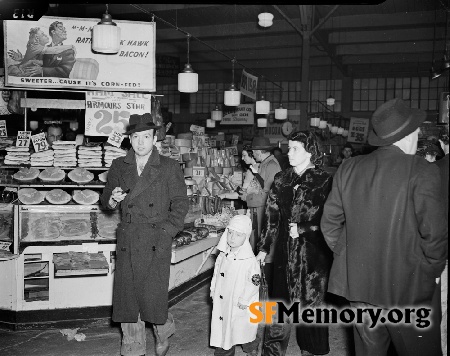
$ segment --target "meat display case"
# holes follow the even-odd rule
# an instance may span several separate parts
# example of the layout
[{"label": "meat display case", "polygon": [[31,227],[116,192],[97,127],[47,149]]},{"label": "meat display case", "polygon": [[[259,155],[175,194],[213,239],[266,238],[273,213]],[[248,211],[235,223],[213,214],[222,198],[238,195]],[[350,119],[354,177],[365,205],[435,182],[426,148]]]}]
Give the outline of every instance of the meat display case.
[{"label": "meat display case", "polygon": [[[99,204],[80,205],[72,201],[64,205],[54,205],[44,202],[33,205],[24,205],[17,201],[12,204],[3,204],[0,212],[4,218],[11,214],[9,237],[0,238],[6,244],[10,238],[15,258],[0,261],[0,324],[14,329],[78,319],[107,318],[111,316],[112,293],[115,267],[115,253],[116,243],[114,226],[120,221],[119,212],[103,210]],[[173,304],[201,284],[211,275],[214,259],[209,255],[220,238],[216,234],[188,245],[176,248],[172,252],[171,274],[169,284],[169,297]],[[39,181],[25,184],[9,183],[0,183],[10,189],[33,188],[44,191],[59,188],[71,194],[73,190],[87,188],[101,193],[105,183],[95,180],[87,184],[78,184],[71,182],[62,182],[58,184],[47,184]],[[109,168],[89,168],[96,176]],[[19,167],[8,166],[3,168],[18,170]],[[63,168],[67,172],[75,167]]]}]

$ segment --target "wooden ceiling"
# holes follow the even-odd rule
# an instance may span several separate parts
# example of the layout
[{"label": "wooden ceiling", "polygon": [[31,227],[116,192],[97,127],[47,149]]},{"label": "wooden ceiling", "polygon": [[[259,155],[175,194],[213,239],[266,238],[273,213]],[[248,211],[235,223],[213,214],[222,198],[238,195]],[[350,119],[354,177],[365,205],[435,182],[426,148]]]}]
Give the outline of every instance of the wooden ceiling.
[{"label": "wooden ceiling", "polygon": [[[156,24],[156,54],[179,57],[182,67],[186,61],[187,44],[185,32],[193,35],[190,44],[190,63],[199,76],[201,82],[208,82],[210,78],[230,80],[231,58],[235,57],[239,65],[276,80],[301,80],[302,46],[304,33],[316,28],[311,38],[310,55],[310,78],[324,79],[338,76],[360,77],[429,75],[433,56],[433,44],[435,48],[436,67],[440,66],[446,42],[450,52],[450,31],[447,27],[449,23],[450,0],[387,0],[378,5],[243,5],[219,4],[109,4],[109,13],[117,20],[151,21],[154,13]],[[100,18],[105,9],[104,4],[66,4],[50,5],[48,16]],[[267,28],[258,27],[258,15],[262,12],[271,12],[274,16],[273,26]]]}]

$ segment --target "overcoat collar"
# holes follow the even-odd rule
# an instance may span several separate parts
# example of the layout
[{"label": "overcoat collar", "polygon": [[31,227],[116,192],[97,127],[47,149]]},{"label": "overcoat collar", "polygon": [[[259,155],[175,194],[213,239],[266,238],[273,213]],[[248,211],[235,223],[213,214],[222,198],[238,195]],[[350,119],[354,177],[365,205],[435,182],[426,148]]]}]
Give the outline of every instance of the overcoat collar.
[{"label": "overcoat collar", "polygon": [[154,147],[150,156],[140,177],[138,174],[135,154],[134,150],[131,148],[125,157],[123,161],[131,166],[127,169],[125,174],[127,179],[137,182],[132,189],[129,194],[129,199],[131,200],[137,196],[153,184],[154,181],[159,177],[160,171],[160,157],[158,152],[156,148]]}]

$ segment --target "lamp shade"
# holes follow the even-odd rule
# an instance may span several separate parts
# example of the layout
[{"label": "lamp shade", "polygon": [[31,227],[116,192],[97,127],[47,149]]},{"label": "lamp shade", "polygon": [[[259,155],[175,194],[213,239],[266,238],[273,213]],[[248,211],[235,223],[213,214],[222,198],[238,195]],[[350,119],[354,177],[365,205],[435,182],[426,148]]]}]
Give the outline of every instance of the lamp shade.
[{"label": "lamp shade", "polygon": [[257,126],[260,127],[267,127],[267,118],[258,118],[257,121]]},{"label": "lamp shade", "polygon": [[344,131],[345,130],[341,127],[339,127],[337,131],[338,136],[339,135],[342,135]]},{"label": "lamp shade", "polygon": [[332,126],[330,131],[332,132],[330,133],[337,134],[338,130],[338,127],[336,126]]},{"label": "lamp shade", "polygon": [[186,63],[184,68],[182,72],[178,74],[178,91],[181,92],[189,93],[193,93],[198,91],[198,74],[194,72],[190,64]]},{"label": "lamp shade", "polygon": [[262,100],[256,101],[256,108],[255,110],[256,114],[268,114],[270,111],[270,102],[266,100],[265,101],[263,96],[261,99]]},{"label": "lamp shade", "polygon": [[260,13],[258,16],[258,21],[259,19],[258,25],[262,27],[269,27],[273,25],[273,14],[265,12],[264,13]]},{"label": "lamp shade", "polygon": [[215,121],[211,119],[207,119],[206,126],[209,128],[214,128],[215,126]]},{"label": "lamp shade", "polygon": [[342,135],[343,137],[347,137],[348,135],[348,130],[344,129]]},{"label": "lamp shade", "polygon": [[93,26],[92,33],[92,50],[96,52],[113,54],[118,52],[120,48],[120,29],[112,20],[111,15],[107,14],[103,14],[102,19],[97,25]]},{"label": "lamp shade", "polygon": [[310,126],[314,127],[318,127],[320,122],[320,118],[318,117],[312,117],[310,120]]},{"label": "lamp shade", "polygon": [[335,103],[335,99],[330,95],[326,100],[327,105],[329,106],[333,106]]},{"label": "lamp shade", "polygon": [[215,121],[221,121],[223,117],[223,112],[219,109],[220,108],[216,105],[215,109],[211,111],[211,119]]},{"label": "lamp shade", "polygon": [[234,83],[232,83],[228,91],[224,91],[224,105],[229,106],[236,106],[240,105],[240,100],[241,92],[236,89],[234,85]]},{"label": "lamp shade", "polygon": [[288,114],[287,113],[287,109],[283,108],[282,104],[280,104],[280,107],[276,109],[275,110],[275,119],[279,120],[283,120],[287,119]]},{"label": "lamp shade", "polygon": [[36,130],[38,127],[38,121],[32,120],[29,123],[29,128],[32,130]]},{"label": "lamp shade", "polygon": [[319,128],[322,129],[326,129],[327,127],[327,121],[325,120],[320,120],[319,124]]}]

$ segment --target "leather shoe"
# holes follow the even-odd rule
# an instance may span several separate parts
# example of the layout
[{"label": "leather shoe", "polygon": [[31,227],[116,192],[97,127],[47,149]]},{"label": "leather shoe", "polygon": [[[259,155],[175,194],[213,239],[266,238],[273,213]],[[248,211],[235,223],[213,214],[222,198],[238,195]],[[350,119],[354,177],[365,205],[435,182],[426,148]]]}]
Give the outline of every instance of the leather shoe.
[{"label": "leather shoe", "polygon": [[157,342],[156,345],[156,356],[165,356],[167,353],[170,345],[168,339],[167,339],[163,342]]}]

